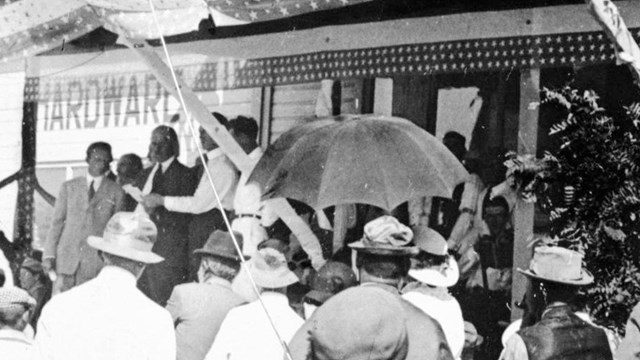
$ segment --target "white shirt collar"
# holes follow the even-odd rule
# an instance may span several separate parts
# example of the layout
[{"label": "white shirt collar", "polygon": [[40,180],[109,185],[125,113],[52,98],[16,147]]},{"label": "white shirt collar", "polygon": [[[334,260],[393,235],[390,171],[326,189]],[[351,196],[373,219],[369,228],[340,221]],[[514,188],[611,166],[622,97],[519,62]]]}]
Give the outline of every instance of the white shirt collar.
[{"label": "white shirt collar", "polygon": [[175,156],[173,156],[163,162],[160,163],[160,165],[162,168],[162,173],[166,172],[166,171],[173,161],[174,159],[175,161]]},{"label": "white shirt collar", "polygon": [[96,190],[99,188],[103,178],[104,178],[104,174],[100,176],[96,177],[91,176],[88,172],[86,175],[87,187],[91,186],[91,183],[94,182],[94,190]]}]

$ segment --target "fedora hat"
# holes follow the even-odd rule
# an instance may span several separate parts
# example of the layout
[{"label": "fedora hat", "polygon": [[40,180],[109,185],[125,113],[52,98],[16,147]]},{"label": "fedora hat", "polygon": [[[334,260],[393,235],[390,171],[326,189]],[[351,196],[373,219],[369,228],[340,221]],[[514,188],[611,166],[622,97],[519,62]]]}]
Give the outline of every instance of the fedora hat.
[{"label": "fedora hat", "polygon": [[374,287],[354,287],[341,292],[330,299],[316,310],[310,321],[309,340],[311,344],[311,350],[308,359],[319,360],[358,360],[362,359],[379,360],[404,360],[408,354],[409,340],[404,311],[400,298],[382,289]]},{"label": "fedora hat", "polygon": [[517,269],[521,273],[529,277],[541,280],[579,286],[582,285],[587,285],[593,282],[594,278],[586,269],[582,268],[582,263],[583,255],[576,251],[557,246],[539,246],[535,248],[533,257],[527,270]]},{"label": "fedora hat", "polygon": [[348,245],[354,250],[367,253],[381,255],[414,255],[418,253],[418,249],[414,246],[410,245],[413,238],[413,233],[410,228],[402,224],[395,218],[391,216],[385,215],[367,223],[364,227],[364,234],[362,239]]},{"label": "fedora hat", "polygon": [[355,274],[351,268],[345,264],[335,261],[327,261],[313,276],[311,280],[311,290],[305,296],[305,298],[310,299],[320,304],[322,304],[334,295],[343,290],[351,287],[357,285],[357,279]]},{"label": "fedora hat", "polygon": [[156,240],[157,234],[157,229],[154,223],[144,214],[129,212],[118,212],[111,217],[106,226],[102,237],[93,236],[89,236],[87,241],[89,245],[98,250],[111,254],[132,260],[144,263],[158,263],[164,260],[164,258],[152,252],[152,248]]},{"label": "fedora hat", "polygon": [[[415,268],[408,271],[409,276],[425,284],[440,287],[449,287],[455,285],[459,278],[459,269],[456,261],[449,257],[447,257],[444,269],[440,270],[433,268]],[[446,240],[437,231],[425,226],[418,226],[414,228],[414,241],[419,250],[432,255],[438,256],[448,256],[448,248]]]},{"label": "fedora hat", "polygon": [[267,247],[257,251],[251,261],[247,263],[247,268],[258,286],[272,289],[286,287],[299,281],[298,277],[289,269],[285,256],[280,252],[272,248]]},{"label": "fedora hat", "polygon": [[[209,237],[207,241],[203,247],[194,251],[194,255],[207,255],[240,262],[241,259],[237,251],[231,235],[227,232],[220,230],[215,230]],[[240,249],[242,249],[243,243],[243,238],[240,233],[234,232],[236,240]],[[243,258],[249,259],[248,255]]]}]

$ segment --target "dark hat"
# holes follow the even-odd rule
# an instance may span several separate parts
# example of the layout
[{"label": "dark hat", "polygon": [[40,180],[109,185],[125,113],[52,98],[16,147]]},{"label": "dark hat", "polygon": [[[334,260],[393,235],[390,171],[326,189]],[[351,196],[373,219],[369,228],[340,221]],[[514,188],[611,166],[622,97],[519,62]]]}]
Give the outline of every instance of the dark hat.
[{"label": "dark hat", "polygon": [[372,287],[353,287],[337,294],[317,309],[311,319],[311,329],[309,333],[312,351],[310,358],[316,360],[358,360],[362,359],[379,360],[402,360],[406,358],[408,351],[408,336],[404,312],[400,298],[380,288]]},{"label": "dark hat", "polygon": [[365,225],[363,238],[359,241],[349,244],[352,249],[360,252],[380,255],[399,256],[404,255],[409,256],[418,254],[418,248],[410,244],[413,238],[413,233],[410,228],[402,224],[395,218],[391,216],[385,215],[371,221]]},{"label": "dark hat", "polygon": [[41,262],[29,257],[26,257],[22,263],[20,268],[24,268],[34,273],[44,273],[43,269],[42,264]]},{"label": "dark hat", "polygon": [[313,276],[311,280],[311,290],[305,296],[305,298],[311,299],[318,303],[322,304],[334,295],[343,290],[353,286],[357,285],[357,279],[355,274],[350,267],[340,262],[333,261],[329,261],[322,266]]},{"label": "dark hat", "polygon": [[[194,251],[194,254],[199,255],[207,255],[235,261],[241,261],[231,235],[227,232],[219,230],[215,230],[209,237],[207,241],[203,247]],[[234,231],[234,235],[238,243],[239,248],[242,249],[243,241],[242,235]],[[243,258],[249,259],[248,255]]]}]

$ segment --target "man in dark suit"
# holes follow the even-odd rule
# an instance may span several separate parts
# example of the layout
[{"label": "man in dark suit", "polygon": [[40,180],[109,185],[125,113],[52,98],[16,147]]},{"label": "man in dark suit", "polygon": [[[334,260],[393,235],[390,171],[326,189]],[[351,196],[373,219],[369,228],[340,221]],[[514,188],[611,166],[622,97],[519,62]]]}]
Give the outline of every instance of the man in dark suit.
[{"label": "man in dark suit", "polygon": [[[139,285],[142,291],[159,304],[164,306],[171,293],[174,286],[187,280],[188,261],[187,244],[188,226],[191,219],[191,214],[169,211],[163,205],[153,208],[144,208],[158,228],[158,238],[153,247],[154,252],[165,258],[163,262],[148,266],[140,280]],[[165,196],[191,196],[195,188],[194,176],[190,169],[178,161],[179,149],[178,138],[174,128],[162,125],[153,130],[149,147],[149,158],[154,165],[142,171],[136,185],[141,189],[143,194],[155,193]],[[135,211],[142,211],[141,203]]]},{"label": "man in dark suit", "polygon": [[46,274],[55,269],[57,276],[53,289],[54,294],[67,290],[95,277],[102,267],[102,263],[95,249],[87,245],[87,237],[91,235],[98,236],[102,234],[107,223],[111,216],[123,208],[124,191],[117,184],[106,177],[112,157],[110,144],[102,142],[95,142],[88,147],[86,160],[88,164],[88,172],[86,176],[77,177],[62,184],[59,196],[56,201],[51,226],[48,232],[44,247],[43,267]]},{"label": "man in dark suit", "polygon": [[[226,232],[217,230],[211,234],[203,248],[194,251],[194,257],[199,258],[198,282],[179,285],[175,287],[166,307],[171,314],[175,324],[176,330],[177,360],[203,360],[211,347],[221,325],[229,310],[243,303],[244,299],[232,290],[231,283],[238,273],[241,260],[233,243],[231,236]],[[236,232],[236,239],[242,249],[242,236]]]}]

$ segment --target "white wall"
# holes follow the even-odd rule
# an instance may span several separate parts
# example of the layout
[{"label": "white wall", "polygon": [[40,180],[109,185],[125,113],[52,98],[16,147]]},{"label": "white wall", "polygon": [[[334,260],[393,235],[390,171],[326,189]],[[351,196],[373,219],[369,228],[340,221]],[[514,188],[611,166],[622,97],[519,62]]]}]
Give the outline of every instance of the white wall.
[{"label": "white wall", "polygon": [[[2,91],[0,99],[0,180],[4,179],[20,169],[21,157],[21,125],[23,113],[23,93],[25,77],[24,71],[0,73],[0,87]],[[17,182],[0,189],[0,228],[10,240],[13,238],[13,231],[16,201],[17,197]]]}]

